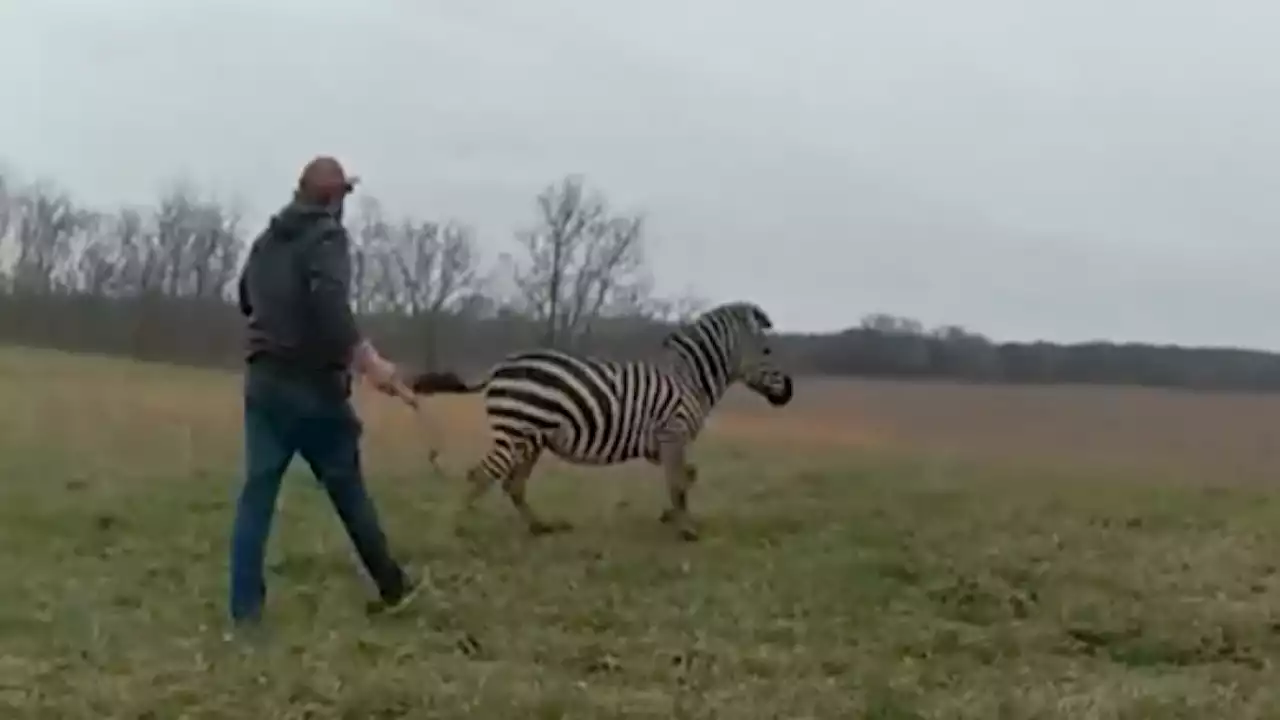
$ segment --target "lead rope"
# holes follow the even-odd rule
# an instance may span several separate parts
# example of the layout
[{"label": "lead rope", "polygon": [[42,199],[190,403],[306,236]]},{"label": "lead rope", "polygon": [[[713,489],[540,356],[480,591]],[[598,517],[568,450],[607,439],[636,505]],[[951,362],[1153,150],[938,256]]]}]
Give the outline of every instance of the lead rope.
[{"label": "lead rope", "polygon": [[439,436],[439,428],[437,424],[433,423],[422,408],[419,406],[414,409],[415,414],[424,430],[425,440],[427,451],[427,459],[434,472],[440,477],[444,477],[445,473],[439,462],[440,452],[436,440]]},{"label": "lead rope", "polygon": [[435,473],[440,477],[444,477],[444,472],[439,462],[440,453],[436,440],[439,436],[439,427],[433,423],[416,396],[410,390],[407,395],[402,391],[399,396],[413,411],[417,423],[423,431],[423,440],[426,447],[427,461]]}]

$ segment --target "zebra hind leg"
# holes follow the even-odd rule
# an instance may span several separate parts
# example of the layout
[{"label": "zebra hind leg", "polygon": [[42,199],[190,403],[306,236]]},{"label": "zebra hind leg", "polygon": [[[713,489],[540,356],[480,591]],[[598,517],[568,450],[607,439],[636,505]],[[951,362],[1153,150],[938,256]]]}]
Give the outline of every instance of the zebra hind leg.
[{"label": "zebra hind leg", "polygon": [[[455,512],[455,524],[459,522],[463,517],[469,515],[477,502],[481,499],[493,484],[496,478],[493,468],[494,453],[492,452],[471,468],[466,475],[467,488],[458,503]],[[454,530],[461,531],[461,527],[456,525]]]},{"label": "zebra hind leg", "polygon": [[692,463],[686,463],[684,467],[685,478],[683,490],[679,491],[678,496],[672,495],[671,506],[663,510],[659,517],[660,522],[664,524],[670,524],[677,519],[677,505],[687,513],[687,497],[688,491],[697,480],[697,469]]},{"label": "zebra hind leg", "polygon": [[696,480],[697,474],[696,468],[685,460],[685,451],[683,445],[671,447],[664,452],[661,461],[667,485],[670,505],[660,518],[666,524],[673,525],[680,539],[692,542],[700,538],[688,511],[688,491]]},{"label": "zebra hind leg", "polygon": [[526,498],[527,482],[541,453],[541,447],[533,446],[525,449],[521,459],[503,481],[503,486],[515,508],[520,514],[526,524],[531,535],[538,536],[569,531],[573,528],[570,523],[562,520],[543,520],[530,506]]},{"label": "zebra hind leg", "polygon": [[463,509],[468,511],[473,508],[476,502],[487,492],[494,482],[494,476],[482,465],[477,465],[468,472],[467,479],[469,486],[463,502]]},{"label": "zebra hind leg", "polygon": [[509,473],[512,466],[513,454],[508,444],[503,442],[503,438],[496,438],[488,453],[467,472],[466,479],[469,486],[462,501],[460,511],[470,511],[492,486],[497,479],[504,477]]}]

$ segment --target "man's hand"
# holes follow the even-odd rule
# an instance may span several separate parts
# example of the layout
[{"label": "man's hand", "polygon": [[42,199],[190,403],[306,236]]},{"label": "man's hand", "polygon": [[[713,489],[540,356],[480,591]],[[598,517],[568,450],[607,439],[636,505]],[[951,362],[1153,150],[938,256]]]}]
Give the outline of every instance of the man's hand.
[{"label": "man's hand", "polygon": [[371,365],[365,374],[376,389],[386,395],[397,398],[416,410],[418,406],[417,398],[404,380],[396,366],[392,363],[378,356]]},{"label": "man's hand", "polygon": [[398,398],[416,410],[417,406],[417,398],[405,382],[395,365],[384,358],[366,341],[357,348],[354,365],[356,370],[366,377],[376,389],[386,395]]}]

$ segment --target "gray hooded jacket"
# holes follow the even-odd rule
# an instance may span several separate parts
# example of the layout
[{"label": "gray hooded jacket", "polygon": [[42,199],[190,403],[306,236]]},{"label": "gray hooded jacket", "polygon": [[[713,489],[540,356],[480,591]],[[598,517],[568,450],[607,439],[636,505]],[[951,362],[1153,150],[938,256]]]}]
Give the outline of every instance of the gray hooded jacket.
[{"label": "gray hooded jacket", "polygon": [[360,337],[349,303],[351,274],[350,239],[338,216],[328,207],[295,201],[273,216],[266,230],[255,240],[238,283],[238,302],[241,313],[247,319],[246,360],[251,363],[264,358],[277,364],[302,370],[344,370]]}]

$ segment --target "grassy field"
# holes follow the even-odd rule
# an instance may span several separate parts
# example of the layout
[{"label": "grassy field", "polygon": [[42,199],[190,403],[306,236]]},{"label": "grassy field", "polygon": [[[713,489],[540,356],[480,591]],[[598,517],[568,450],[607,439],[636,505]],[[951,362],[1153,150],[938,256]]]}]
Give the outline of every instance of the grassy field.
[{"label": "grassy field", "polygon": [[[269,638],[254,647],[224,641],[225,551],[240,454],[237,376],[44,353],[6,351],[0,362],[0,718],[351,718],[878,718],[1133,718],[1280,718],[1275,664],[1280,648],[1280,500],[1274,480],[1280,465],[1280,399],[1103,389],[1020,389],[811,380],[801,384],[793,407],[775,411],[752,397],[731,397],[694,453],[702,475],[691,501],[702,524],[703,542],[681,545],[656,520],[664,495],[656,475],[643,466],[589,472],[548,462],[533,479],[531,500],[545,515],[573,520],[573,534],[530,540],[498,492],[464,525],[450,511],[481,441],[478,406],[468,399],[433,401],[430,427],[396,405],[361,394],[370,480],[399,553],[430,576],[430,587],[413,611],[395,618],[365,618],[366,585],[324,496],[300,467],[286,488],[271,552]],[[448,477],[429,472],[423,435],[437,435]]]}]

